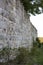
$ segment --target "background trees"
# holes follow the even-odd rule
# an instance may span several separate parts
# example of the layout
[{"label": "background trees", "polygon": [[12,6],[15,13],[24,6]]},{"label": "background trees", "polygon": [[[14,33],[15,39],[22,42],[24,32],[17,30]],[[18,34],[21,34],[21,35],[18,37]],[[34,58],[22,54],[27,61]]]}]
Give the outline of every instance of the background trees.
[{"label": "background trees", "polygon": [[27,13],[27,11],[32,14],[35,15],[35,14],[39,14],[43,12],[43,0],[20,0],[23,4],[24,8],[26,11]]}]

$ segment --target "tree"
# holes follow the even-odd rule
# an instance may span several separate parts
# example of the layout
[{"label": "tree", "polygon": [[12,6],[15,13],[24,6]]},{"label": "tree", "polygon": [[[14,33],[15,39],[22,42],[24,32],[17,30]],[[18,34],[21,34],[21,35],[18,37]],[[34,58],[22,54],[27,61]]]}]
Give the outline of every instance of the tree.
[{"label": "tree", "polygon": [[35,15],[35,14],[39,14],[43,12],[43,0],[20,0],[23,4],[24,8],[26,11],[27,13],[27,11],[32,14]]}]

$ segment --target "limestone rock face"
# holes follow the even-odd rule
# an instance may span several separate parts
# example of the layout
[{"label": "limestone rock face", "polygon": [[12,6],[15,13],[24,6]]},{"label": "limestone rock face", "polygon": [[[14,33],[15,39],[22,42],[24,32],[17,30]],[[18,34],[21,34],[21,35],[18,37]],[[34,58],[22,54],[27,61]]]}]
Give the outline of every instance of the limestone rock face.
[{"label": "limestone rock face", "polygon": [[33,25],[32,25],[28,16],[25,11],[23,6],[22,3],[21,4],[19,0],[0,0],[0,48],[4,47],[8,45],[12,48],[16,48],[24,46],[25,47],[30,49],[31,47],[32,49],[33,43],[32,45],[33,39],[33,37],[35,41],[37,36],[37,31]]}]

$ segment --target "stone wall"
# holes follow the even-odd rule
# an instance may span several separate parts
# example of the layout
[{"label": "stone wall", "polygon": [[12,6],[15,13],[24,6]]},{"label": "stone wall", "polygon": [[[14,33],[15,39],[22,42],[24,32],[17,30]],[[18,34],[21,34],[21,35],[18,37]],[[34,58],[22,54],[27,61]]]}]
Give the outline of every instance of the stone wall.
[{"label": "stone wall", "polygon": [[27,15],[22,4],[22,2],[21,4],[19,0],[0,0],[0,48],[8,45],[12,48],[16,48],[24,46],[25,47],[30,48],[28,49],[32,48],[33,44],[32,45],[33,39],[32,40],[33,36],[36,41],[37,33],[37,29],[36,31],[35,26],[34,28],[32,24],[31,24],[29,16]]}]

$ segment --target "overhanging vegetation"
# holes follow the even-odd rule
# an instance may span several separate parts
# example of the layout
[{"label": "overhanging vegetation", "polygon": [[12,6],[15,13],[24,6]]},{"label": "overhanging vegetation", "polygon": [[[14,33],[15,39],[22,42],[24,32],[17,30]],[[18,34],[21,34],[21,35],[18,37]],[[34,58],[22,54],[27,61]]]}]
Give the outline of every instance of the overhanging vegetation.
[{"label": "overhanging vegetation", "polygon": [[35,15],[35,14],[39,14],[43,12],[43,1],[41,0],[20,0],[23,4],[24,8],[26,11],[27,13],[27,11],[32,14]]}]

